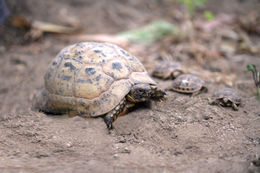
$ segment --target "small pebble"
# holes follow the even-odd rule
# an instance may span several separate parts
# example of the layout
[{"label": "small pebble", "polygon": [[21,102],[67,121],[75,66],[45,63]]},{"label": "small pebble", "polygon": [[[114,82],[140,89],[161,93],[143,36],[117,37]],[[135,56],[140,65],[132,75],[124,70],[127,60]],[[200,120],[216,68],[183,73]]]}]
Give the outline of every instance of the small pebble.
[{"label": "small pebble", "polygon": [[70,142],[69,142],[65,145],[70,148],[71,146],[72,148],[72,143]]}]

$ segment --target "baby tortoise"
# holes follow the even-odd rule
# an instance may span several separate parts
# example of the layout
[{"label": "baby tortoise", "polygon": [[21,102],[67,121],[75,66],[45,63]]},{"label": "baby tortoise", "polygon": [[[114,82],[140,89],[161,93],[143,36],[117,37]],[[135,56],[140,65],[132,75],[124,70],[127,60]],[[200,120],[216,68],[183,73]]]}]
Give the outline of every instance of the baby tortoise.
[{"label": "baby tortoise", "polygon": [[179,63],[171,61],[163,61],[156,65],[153,71],[152,75],[155,77],[163,79],[174,79],[178,76],[184,73],[182,67]]},{"label": "baby tortoise", "polygon": [[109,130],[112,128],[112,122],[115,121],[118,116],[124,114],[128,108],[133,106],[135,103],[147,101],[151,99],[156,100],[161,100],[165,97],[165,92],[158,88],[154,80],[151,79],[144,67],[138,59],[116,45],[106,43],[86,42],[82,42],[67,47],[63,49],[59,53],[48,66],[46,73],[44,77],[45,87],[35,98],[33,104],[33,109],[52,114],[60,114],[79,115],[85,117],[95,117],[102,116]]},{"label": "baby tortoise", "polygon": [[170,86],[169,90],[170,90],[182,93],[192,94],[193,96],[199,94],[199,93],[204,91],[205,93],[207,90],[208,89],[204,86],[205,82],[201,79],[198,77],[194,75],[188,74],[183,74],[179,76],[172,82],[171,88]]},{"label": "baby tortoise", "polygon": [[216,91],[214,95],[212,97],[209,102],[211,104],[217,104],[226,107],[231,107],[235,110],[238,110],[238,107],[241,103],[241,97],[238,92],[237,90],[230,88],[223,88],[223,89]]}]

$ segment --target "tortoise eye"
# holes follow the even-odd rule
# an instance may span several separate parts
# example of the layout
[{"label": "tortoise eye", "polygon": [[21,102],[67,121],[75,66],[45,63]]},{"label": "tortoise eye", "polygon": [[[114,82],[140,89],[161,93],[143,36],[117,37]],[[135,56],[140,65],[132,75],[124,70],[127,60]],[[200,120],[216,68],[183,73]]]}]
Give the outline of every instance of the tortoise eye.
[{"label": "tortoise eye", "polygon": [[140,94],[142,94],[146,92],[142,89],[138,89],[137,92]]}]

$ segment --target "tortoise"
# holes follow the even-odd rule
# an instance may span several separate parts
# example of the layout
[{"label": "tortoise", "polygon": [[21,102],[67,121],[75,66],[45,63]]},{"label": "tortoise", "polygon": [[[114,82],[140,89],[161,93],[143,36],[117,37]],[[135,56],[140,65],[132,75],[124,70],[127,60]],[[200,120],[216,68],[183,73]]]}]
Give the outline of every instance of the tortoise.
[{"label": "tortoise", "polygon": [[170,88],[168,88],[169,90],[174,91],[181,93],[192,94],[193,96],[198,94],[201,92],[205,92],[207,91],[207,87],[205,86],[205,82],[200,78],[194,75],[190,74],[183,74],[179,76],[174,80],[173,81]]},{"label": "tortoise", "polygon": [[210,98],[209,103],[212,104],[217,104],[226,107],[231,107],[235,110],[238,110],[238,107],[241,103],[241,97],[237,90],[236,90],[232,88],[223,88],[217,91],[213,94],[212,98]]},{"label": "tortoise", "polygon": [[152,74],[155,77],[165,79],[174,79],[178,76],[184,73],[184,72],[181,65],[179,63],[172,61],[162,61],[155,66],[153,71]]},{"label": "tortoise", "polygon": [[61,50],[48,66],[47,70],[44,77],[44,87],[40,93],[35,98],[33,102],[33,109],[50,114],[61,114],[78,115],[84,117],[103,117],[108,129],[113,129],[112,123],[119,116],[124,114],[128,109],[137,103],[152,100],[161,100],[165,98],[166,93],[158,87],[156,83],[148,74],[141,62],[135,57],[121,48],[115,45],[107,43],[89,42],[82,42],[68,46]]}]

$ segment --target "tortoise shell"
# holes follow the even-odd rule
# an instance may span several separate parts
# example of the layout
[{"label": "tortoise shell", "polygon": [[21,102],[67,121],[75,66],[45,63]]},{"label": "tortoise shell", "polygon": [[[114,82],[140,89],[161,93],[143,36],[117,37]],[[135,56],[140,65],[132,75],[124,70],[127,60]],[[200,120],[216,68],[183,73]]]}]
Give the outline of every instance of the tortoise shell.
[{"label": "tortoise shell", "polygon": [[240,104],[241,102],[241,97],[237,90],[230,88],[225,88],[221,89],[215,92],[215,93],[212,97],[212,98],[215,102],[217,100],[223,102],[224,97],[225,98],[232,102],[236,104]]},{"label": "tortoise shell", "polygon": [[178,62],[168,61],[163,61],[159,63],[158,63],[154,68],[152,75],[155,77],[165,79],[174,79],[181,74],[183,74],[183,70],[181,64],[177,63]]},{"label": "tortoise shell", "polygon": [[199,92],[204,89],[206,89],[206,87],[204,85],[205,82],[201,79],[198,77],[194,75],[188,74],[183,74],[179,76],[172,82],[172,84],[170,90],[171,90],[182,93],[188,93],[190,94]]},{"label": "tortoise shell", "polygon": [[44,77],[46,94],[50,101],[51,107],[55,109],[53,112],[61,113],[64,112],[73,111],[87,117],[94,117],[102,115],[110,111],[118,105],[123,98],[127,95],[134,84],[142,83],[156,85],[156,84],[149,76],[141,62],[135,57],[116,45],[106,43],[86,42],[82,42],[67,47],[63,49],[59,53],[48,66],[47,71]]}]

